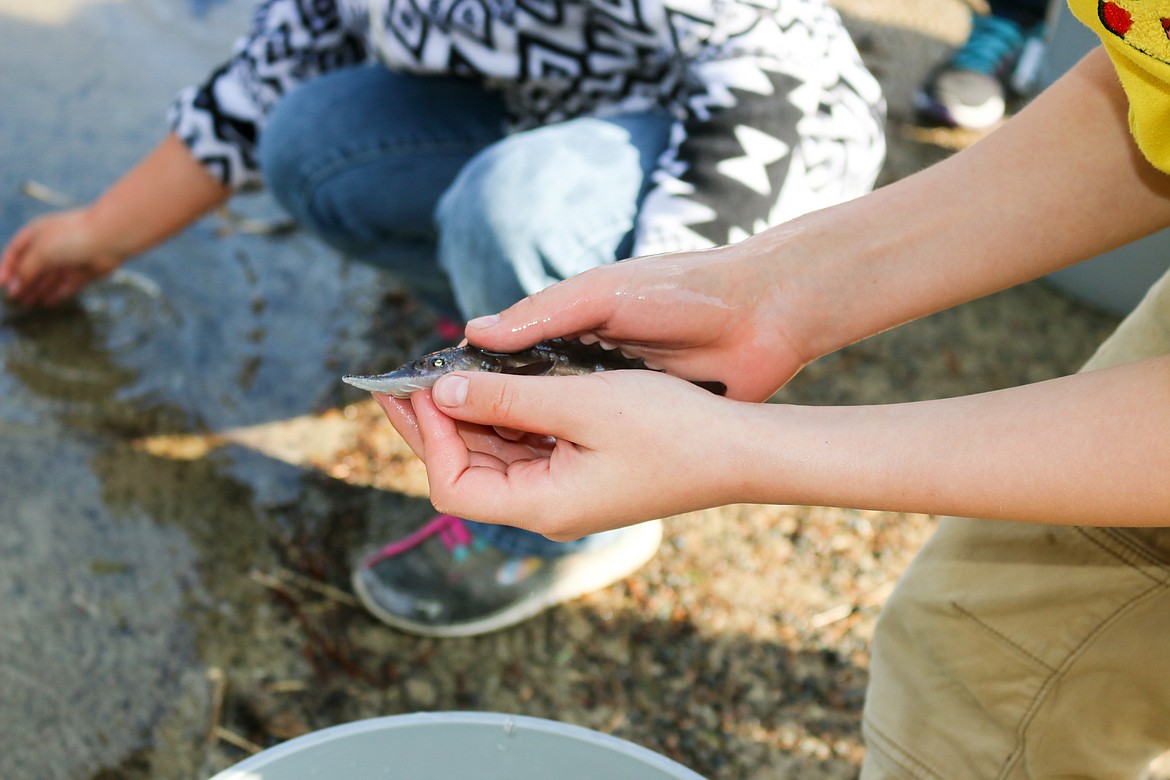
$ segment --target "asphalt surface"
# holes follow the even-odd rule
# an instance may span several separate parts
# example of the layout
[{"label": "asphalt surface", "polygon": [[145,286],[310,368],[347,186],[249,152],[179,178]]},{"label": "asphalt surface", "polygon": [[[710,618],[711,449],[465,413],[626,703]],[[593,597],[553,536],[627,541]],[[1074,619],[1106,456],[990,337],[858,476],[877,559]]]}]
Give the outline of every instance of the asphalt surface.
[{"label": "asphalt surface", "polygon": [[[251,230],[284,219],[262,195],[235,200],[235,214],[210,217],[56,312],[28,312],[0,302],[0,715],[0,776],[7,780],[204,778],[261,749],[313,730],[374,716],[433,710],[491,710],[555,719],[611,733],[669,756],[710,778],[854,778],[863,752],[859,724],[873,620],[901,571],[933,527],[935,518],[810,507],[732,507],[671,519],[661,554],[635,577],[500,634],[467,640],[428,641],[389,631],[354,605],[348,567],[373,544],[415,526],[430,514],[421,469],[362,395],[338,382],[341,374],[387,368],[411,356],[431,333],[431,318],[387,279],[338,257],[302,233],[267,235]],[[165,107],[177,89],[204,76],[247,23],[247,0],[0,0],[0,242],[39,213],[89,200],[163,136]],[[779,400],[807,403],[878,403],[976,392],[1073,372],[1112,327],[1116,319],[1034,283],[902,328],[817,362],[781,393]],[[908,175],[973,139],[916,128],[909,109],[911,92],[931,64],[965,36],[967,9],[959,0],[843,0],[838,4],[891,101],[890,156],[882,182]]]}]

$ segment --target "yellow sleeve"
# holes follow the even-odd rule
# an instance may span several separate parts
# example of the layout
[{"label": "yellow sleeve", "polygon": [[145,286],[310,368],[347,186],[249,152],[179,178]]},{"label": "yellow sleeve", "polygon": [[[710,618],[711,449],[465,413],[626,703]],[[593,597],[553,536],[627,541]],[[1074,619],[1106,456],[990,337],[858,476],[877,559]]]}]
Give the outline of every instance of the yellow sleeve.
[{"label": "yellow sleeve", "polygon": [[1141,151],[1154,166],[1170,174],[1170,36],[1170,0],[1068,0],[1070,9],[1079,20],[1099,35],[1116,69],[1129,101],[1129,119],[1130,129]]}]

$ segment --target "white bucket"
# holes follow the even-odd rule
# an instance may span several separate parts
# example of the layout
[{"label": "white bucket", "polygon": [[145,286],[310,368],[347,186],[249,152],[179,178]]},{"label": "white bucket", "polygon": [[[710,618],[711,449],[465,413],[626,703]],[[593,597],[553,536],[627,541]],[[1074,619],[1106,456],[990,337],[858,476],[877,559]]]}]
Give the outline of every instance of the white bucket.
[{"label": "white bucket", "polygon": [[443,712],[388,716],[332,727],[281,743],[216,775],[212,780],[444,780],[676,780],[704,780],[700,775],[657,753],[609,735],[576,726],[538,718],[483,712]]}]

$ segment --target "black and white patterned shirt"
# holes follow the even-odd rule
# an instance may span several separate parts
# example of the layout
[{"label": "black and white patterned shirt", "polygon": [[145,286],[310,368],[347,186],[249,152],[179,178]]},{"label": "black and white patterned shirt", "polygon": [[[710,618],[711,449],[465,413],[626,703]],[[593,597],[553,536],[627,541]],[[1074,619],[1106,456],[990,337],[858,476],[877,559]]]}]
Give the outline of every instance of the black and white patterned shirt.
[{"label": "black and white patterned shirt", "polygon": [[871,185],[885,151],[882,129],[884,106],[879,86],[863,65],[837,14],[820,0],[265,0],[257,6],[251,32],[237,43],[232,58],[203,83],[180,92],[168,116],[173,130],[216,177],[234,188],[260,182],[255,147],[268,113],[285,93],[320,73],[377,59],[399,72],[461,76],[478,80],[503,94],[514,131],[577,117],[663,107],[677,117],[670,150],[662,158],[636,226],[635,255],[735,242],[770,225],[862,192]]}]

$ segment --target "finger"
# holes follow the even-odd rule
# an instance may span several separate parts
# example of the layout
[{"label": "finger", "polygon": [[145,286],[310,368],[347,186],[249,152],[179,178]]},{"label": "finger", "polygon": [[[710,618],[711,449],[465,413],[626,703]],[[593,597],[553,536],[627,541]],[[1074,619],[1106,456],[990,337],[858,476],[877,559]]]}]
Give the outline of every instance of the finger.
[{"label": "finger", "polygon": [[77,295],[93,279],[93,275],[87,271],[70,269],[62,271],[60,280],[54,289],[50,290],[46,296],[45,303],[50,306],[55,306]]},{"label": "finger", "polygon": [[404,399],[382,394],[374,393],[373,397],[383,410],[391,424],[411,449],[417,456],[422,457],[423,451],[423,443],[416,416],[410,399]]},{"label": "finger", "polygon": [[492,427],[491,429],[495,435],[504,440],[524,445],[533,452],[546,455],[552,451],[557,441],[555,437],[541,434],[533,434],[511,428],[499,427]]},{"label": "finger", "polygon": [[625,277],[621,264],[594,268],[556,284],[523,299],[499,314],[474,319],[468,322],[465,332],[470,342],[483,348],[501,351],[517,351],[549,338],[569,336],[603,326],[612,314],[617,304],[615,293]]},{"label": "finger", "polygon": [[[549,446],[542,441],[525,438],[512,441],[499,437],[491,428],[462,423],[457,429],[469,451],[503,463],[540,456],[548,452]],[[389,420],[413,452],[422,459],[425,451],[417,417],[411,399],[402,399],[380,394],[373,394]]]},{"label": "finger", "polygon": [[556,437],[534,434],[527,434],[520,440],[533,451],[547,457],[555,448],[557,444]]},{"label": "finger", "polygon": [[15,278],[14,273],[25,250],[31,239],[32,231],[29,227],[25,227],[16,234],[11,240],[0,257],[0,284],[7,284],[9,280]]},{"label": "finger", "polygon": [[526,432],[511,428],[500,426],[494,426],[494,432],[501,437],[509,441],[523,441],[531,435]]},{"label": "finger", "polygon": [[505,428],[502,426],[493,426],[497,436],[510,441],[552,440],[552,436],[541,436],[512,428]]},{"label": "finger", "polygon": [[444,483],[452,483],[471,467],[487,466],[502,473],[509,464],[539,457],[540,453],[530,447],[503,440],[478,425],[471,432],[445,414],[435,405],[429,394],[423,392],[414,394],[413,400],[423,444],[428,472],[435,468],[435,474],[445,476]]},{"label": "finger", "polygon": [[21,255],[19,261],[15,267],[8,285],[10,293],[14,299],[25,305],[36,305],[42,302],[46,294],[55,284],[55,278],[59,276],[59,270],[53,269],[34,241]]},{"label": "finger", "polygon": [[480,372],[452,373],[441,378],[432,390],[432,401],[446,414],[454,418],[496,428],[512,429],[542,436],[549,436],[580,442],[579,435],[588,428],[588,422],[582,422],[588,413],[588,407],[595,406],[601,389],[608,386],[592,375],[572,377],[529,377]]},{"label": "finger", "polygon": [[550,448],[544,445],[544,437],[525,437],[521,440],[511,441],[499,436],[492,427],[459,421],[456,427],[469,450],[489,455],[506,463],[538,457],[548,452]]},{"label": "finger", "polygon": [[12,288],[14,290],[11,294],[12,299],[24,306],[34,306],[40,303],[47,281],[45,275],[40,275],[28,280],[22,278],[19,274],[13,281]]},{"label": "finger", "polygon": [[433,446],[443,457],[459,464],[462,468],[466,468],[470,457],[470,452],[459,432],[457,422],[442,412],[434,402],[430,392],[421,391],[413,394],[411,400],[424,453],[430,455],[429,449]]},{"label": "finger", "polygon": [[429,396],[416,402],[420,430],[424,438],[426,455],[424,459],[430,488],[430,498],[436,509],[441,512],[484,522],[503,523],[525,528],[520,515],[520,509],[529,510],[537,498],[530,486],[517,489],[513,483],[516,473],[530,474],[543,471],[541,466],[530,467],[531,460],[505,462],[491,456],[469,450],[456,430],[456,424],[436,407]]},{"label": "finger", "polygon": [[[440,508],[440,504],[451,491],[451,487],[472,467],[472,453],[458,432],[456,422],[441,412],[434,403],[429,392],[414,393],[412,400],[422,441],[423,459],[431,489],[432,500],[441,511],[452,513],[446,504]],[[496,469],[484,467],[480,459],[481,469],[490,472]]]},{"label": "finger", "polygon": [[16,297],[22,304],[34,306],[47,304],[63,282],[65,272],[60,270],[49,270],[41,273],[30,280],[26,280]]},{"label": "finger", "polygon": [[19,291],[22,284],[19,276],[19,272],[26,258],[34,233],[32,226],[27,226],[16,234],[6,248],[3,256],[0,260],[0,283],[6,287],[9,294],[15,296]]}]

